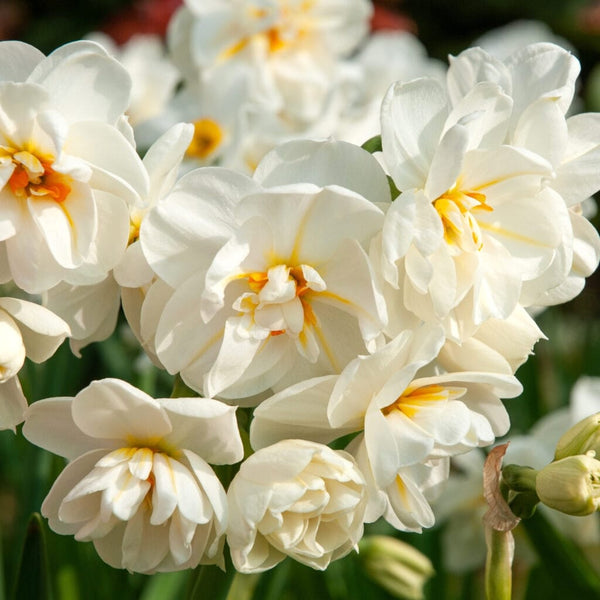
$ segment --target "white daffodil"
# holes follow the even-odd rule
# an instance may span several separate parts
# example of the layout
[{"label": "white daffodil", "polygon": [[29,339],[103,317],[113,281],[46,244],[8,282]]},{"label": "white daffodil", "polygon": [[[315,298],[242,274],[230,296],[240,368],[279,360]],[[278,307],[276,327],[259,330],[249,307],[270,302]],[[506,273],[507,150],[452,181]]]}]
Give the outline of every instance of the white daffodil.
[{"label": "white daffodil", "polygon": [[[148,211],[168,193],[173,186],[181,161],[192,137],[192,125],[181,123],[172,127],[155,142],[145,155],[143,163],[149,182],[149,188],[142,207],[129,206],[129,236],[126,250],[112,271],[101,281],[93,285],[77,286],[61,283],[47,291],[43,296],[44,305],[60,316],[70,325],[72,333],[70,344],[74,353],[79,355],[81,349],[92,342],[104,340],[114,331],[122,298],[126,316],[136,336],[141,339],[139,316],[142,301],[156,278],[143,255],[139,239],[139,231],[141,223]],[[146,349],[153,355],[151,348]]]},{"label": "white daffodil", "polygon": [[[489,318],[506,319],[519,304],[523,285],[543,281],[549,287],[557,284],[548,273],[553,265],[568,263],[572,247],[564,241],[573,237],[567,208],[559,194],[545,183],[554,173],[552,164],[546,157],[522,146],[505,144],[516,102],[495,83],[478,82],[453,107],[448,94],[438,82],[427,78],[392,85],[382,105],[382,139],[384,160],[396,185],[403,193],[387,212],[382,235],[382,265],[385,278],[392,285],[402,290],[404,306],[422,320],[443,322],[449,335],[465,320],[474,329]],[[552,130],[554,121],[547,126]]]},{"label": "white daffodil", "polygon": [[440,486],[448,480],[450,460],[446,457],[427,461],[422,463],[400,468],[395,477],[387,486],[381,487],[375,480],[362,433],[354,439],[347,449],[356,459],[358,465],[365,477],[369,498],[367,509],[365,515],[365,522],[373,522],[382,517],[395,528],[402,531],[422,532],[423,528],[431,528],[436,521],[430,502],[437,497]]},{"label": "white daffodil", "polygon": [[167,303],[156,331],[157,356],[170,372],[179,372],[189,386],[210,396],[245,397],[260,393],[278,382],[303,380],[306,376],[340,371],[357,353],[376,346],[386,317],[384,304],[364,248],[381,225],[384,213],[373,202],[389,203],[389,190],[383,172],[374,158],[354,145],[331,142],[298,142],[285,145],[267,156],[252,179],[225,169],[209,168],[196,170],[183,177],[168,196],[144,219],[140,234],[143,251],[152,269],[175,291]]},{"label": "white daffodil", "polygon": [[20,287],[30,293],[40,293],[64,280],[74,285],[100,281],[120,258],[126,246],[128,230],[127,204],[139,202],[147,187],[147,177],[133,146],[131,131],[123,116],[128,104],[131,81],[125,70],[96,44],[89,42],[77,42],[63,46],[46,58],[31,46],[18,42],[1,42],[0,61],[11,66],[0,71],[0,206],[0,244],[7,256],[8,275]]},{"label": "white daffodil", "polygon": [[370,356],[360,356],[351,362],[339,376],[331,375],[302,382],[279,392],[262,403],[256,410],[250,433],[252,447],[260,447],[289,436],[291,431],[310,439],[325,443],[352,432],[364,432],[364,450],[366,457],[361,462],[369,465],[374,485],[385,493],[402,475],[402,469],[464,452],[473,447],[488,445],[509,429],[509,419],[500,399],[517,396],[523,388],[512,375],[480,372],[439,373],[434,362],[444,341],[442,329],[425,327],[413,332],[405,332]]},{"label": "white daffodil", "polygon": [[273,567],[288,556],[315,569],[325,570],[331,561],[343,557],[355,548],[363,533],[363,517],[366,506],[366,489],[364,480],[351,455],[313,442],[291,438],[262,449],[245,460],[231,483],[227,493],[230,517],[227,538],[234,565],[238,571],[247,573],[264,571]]},{"label": "white daffodil", "polygon": [[37,363],[47,360],[70,333],[68,325],[53,313],[37,304],[16,298],[0,297],[0,429],[14,429],[17,424],[23,421],[27,403],[22,391],[17,375],[23,365],[25,357]]},{"label": "white daffodil", "polygon": [[195,80],[198,70],[205,71],[224,65],[244,64],[249,66],[248,77],[253,101],[259,104],[270,106],[274,112],[283,111],[287,118],[297,121],[311,121],[319,114],[332,88],[332,76],[339,58],[350,55],[368,32],[368,20],[373,8],[368,0],[317,0],[312,2],[272,0],[263,0],[259,2],[215,0],[209,4],[200,0],[188,0],[174,17],[169,32],[169,43],[174,60],[187,78]]},{"label": "white daffodil", "polygon": [[92,541],[101,558],[112,566],[145,573],[191,568],[200,563],[222,563],[222,550],[227,522],[227,505],[225,491],[209,464],[232,464],[242,459],[243,451],[233,408],[211,399],[199,398],[154,399],[127,383],[112,378],[94,382],[73,398],[51,398],[34,403],[28,410],[23,431],[26,438],[37,445],[67,458],[71,461],[55,482],[42,506],[42,512],[49,520],[50,527],[58,533],[72,535],[79,541]]},{"label": "white daffodil", "polygon": [[552,167],[554,176],[543,183],[547,188],[561,197],[568,211],[553,215],[557,222],[562,220],[562,252],[555,254],[551,263],[539,277],[524,279],[520,302],[524,306],[546,306],[565,302],[576,296],[583,288],[586,279],[596,268],[600,259],[600,238],[596,230],[582,214],[581,205],[600,189],[600,174],[595,167],[600,155],[600,116],[592,112],[566,117],[574,96],[576,79],[580,69],[578,60],[566,50],[553,44],[540,43],[529,45],[515,52],[502,62],[478,48],[467,50],[451,60],[448,76],[448,91],[453,104],[461,103],[471,87],[484,82],[495,82],[512,98],[513,107],[504,142],[534,152],[548,161]]}]

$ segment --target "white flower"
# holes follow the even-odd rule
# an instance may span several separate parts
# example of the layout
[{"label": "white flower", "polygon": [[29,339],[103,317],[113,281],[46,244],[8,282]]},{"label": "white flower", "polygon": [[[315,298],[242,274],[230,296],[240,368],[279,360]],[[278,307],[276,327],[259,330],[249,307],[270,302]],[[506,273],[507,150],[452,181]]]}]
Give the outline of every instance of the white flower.
[{"label": "white flower", "polygon": [[126,250],[112,271],[101,281],[92,285],[74,286],[63,282],[47,291],[43,297],[43,304],[63,318],[71,326],[72,336],[70,342],[72,351],[79,356],[81,348],[92,342],[104,340],[114,331],[122,298],[125,314],[134,332],[139,340],[141,335],[138,315],[144,298],[155,277],[143,255],[139,239],[139,230],[146,213],[168,193],[173,186],[183,156],[192,136],[192,125],[180,123],[172,127],[159,138],[147,152],[143,160],[143,166],[147,172],[150,187],[147,194],[143,199],[144,203],[142,207],[129,206],[129,236]]},{"label": "white flower", "polygon": [[78,541],[91,540],[102,559],[112,566],[145,573],[192,568],[199,563],[221,563],[223,538],[227,522],[226,492],[208,463],[229,464],[242,460],[243,450],[233,409],[215,400],[204,398],[153,399],[125,382],[112,379],[95,381],[73,398],[51,398],[34,403],[28,410],[23,431],[26,438],[35,444],[71,460],[54,484],[42,506],[42,514],[47,517],[51,528],[59,534],[73,534]]},{"label": "white flower", "polygon": [[519,302],[525,306],[546,306],[565,302],[576,296],[583,288],[586,279],[596,268],[600,259],[600,238],[596,230],[581,213],[581,205],[600,188],[600,174],[595,167],[600,155],[600,116],[595,113],[585,113],[565,118],[574,96],[576,79],[580,69],[579,61],[567,51],[553,44],[540,43],[529,45],[515,52],[502,62],[478,48],[467,50],[451,60],[448,76],[448,90],[453,105],[459,104],[472,87],[483,82],[495,82],[512,98],[513,106],[504,142],[533,152],[547,160],[553,170],[553,177],[544,181],[544,186],[560,197],[568,209],[554,215],[557,222],[562,220],[562,252],[557,252],[540,277],[524,279]]},{"label": "white flower", "polygon": [[[415,332],[405,332],[371,355],[356,357],[339,376],[331,375],[302,382],[281,391],[265,401],[256,409],[250,432],[252,447],[260,447],[293,434],[325,443],[352,432],[363,432],[364,440],[358,437],[350,448],[352,452],[364,451],[365,456],[360,462],[362,469],[372,477],[374,487],[390,496],[390,487],[403,476],[403,469],[464,452],[473,447],[488,445],[509,429],[509,419],[500,399],[518,395],[522,388],[512,375],[477,372],[439,373],[434,361],[444,341],[442,329],[425,327]],[[371,506],[370,514],[381,515],[392,500],[382,503],[380,495],[376,509]],[[415,523],[404,523],[404,528],[415,528]],[[409,479],[415,478],[415,473],[404,472]],[[418,477],[424,481],[428,478],[423,473]],[[397,514],[397,520],[402,521],[402,516]]]},{"label": "white flower", "polygon": [[26,356],[31,360],[37,363],[47,360],[70,333],[68,325],[53,313],[37,304],[16,298],[0,297],[0,429],[12,429],[23,420],[27,403],[22,391],[17,375],[23,365]]},{"label": "white flower", "polygon": [[275,111],[282,110],[293,120],[310,120],[318,113],[331,88],[333,71],[338,57],[347,56],[358,46],[368,30],[368,20],[372,10],[368,0],[318,0],[313,2],[268,0],[258,2],[217,0],[208,4],[200,0],[188,0],[183,8],[174,16],[169,32],[169,44],[176,63],[185,75],[193,80],[198,69],[204,71],[223,65],[241,63],[249,66],[248,75],[252,90],[251,96],[255,102],[272,106]]},{"label": "white flower", "polygon": [[6,253],[10,276],[18,286],[30,293],[40,293],[63,280],[73,284],[83,284],[103,279],[124,251],[128,233],[127,204],[138,202],[147,187],[147,178],[132,144],[131,131],[123,117],[129,98],[130,78],[122,67],[96,44],[81,41],[66,45],[46,57],[30,46],[19,42],[1,42],[0,59],[14,66],[3,70],[0,82],[0,227],[0,243]]},{"label": "white flower", "polygon": [[[506,319],[519,304],[523,284],[541,282],[548,288],[556,285],[553,265],[568,263],[572,245],[564,242],[573,238],[567,209],[561,197],[544,182],[553,175],[552,165],[546,157],[520,145],[507,145],[505,141],[515,112],[513,99],[494,83],[484,81],[472,86],[453,108],[448,93],[434,80],[418,79],[392,86],[382,105],[382,137],[384,158],[396,186],[403,192],[387,213],[382,236],[382,267],[387,282],[403,291],[403,305],[422,320],[443,322],[449,319],[455,323],[445,324],[448,334],[466,320],[476,327],[489,318]],[[555,130],[555,120],[545,125],[549,131]]]},{"label": "white flower", "polygon": [[144,253],[155,273],[176,291],[166,305],[156,332],[157,356],[170,372],[180,372],[186,384],[208,396],[245,397],[260,393],[286,377],[298,381],[309,375],[339,371],[357,353],[376,345],[387,315],[364,247],[381,225],[384,213],[361,193],[382,204],[390,197],[385,176],[374,158],[355,146],[332,142],[299,142],[286,145],[267,156],[252,179],[224,169],[210,168],[196,170],[183,177],[165,200],[157,205],[142,224],[140,237]]},{"label": "white flower", "polygon": [[271,568],[288,556],[315,569],[325,570],[331,561],[342,557],[355,548],[363,533],[363,517],[366,504],[366,492],[364,480],[351,456],[316,443],[295,439],[283,441],[260,450],[246,459],[231,483],[228,492],[230,518],[227,537],[234,565],[239,572],[260,572]]}]

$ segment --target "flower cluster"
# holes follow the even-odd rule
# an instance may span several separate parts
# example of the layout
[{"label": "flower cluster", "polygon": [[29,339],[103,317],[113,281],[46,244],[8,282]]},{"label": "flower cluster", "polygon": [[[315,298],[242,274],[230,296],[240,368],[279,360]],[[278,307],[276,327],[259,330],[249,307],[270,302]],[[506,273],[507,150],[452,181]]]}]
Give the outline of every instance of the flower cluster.
[{"label": "flower cluster", "polygon": [[[511,426],[502,400],[517,397],[523,389],[514,374],[543,335],[533,319],[534,311],[575,297],[600,260],[600,238],[580,208],[600,187],[600,114],[568,115],[580,65],[569,52],[549,43],[532,44],[502,60],[474,48],[452,58],[448,71],[426,58],[414,38],[381,35],[356,48],[368,31],[368,0],[187,1],[171,22],[168,49],[183,78],[174,98],[146,106],[139,97],[156,83],[154,71],[146,88],[138,82],[140,55],[121,53],[121,62],[92,40],[72,43],[45,57],[25,43],[0,42],[0,278],[27,293],[41,295],[43,307],[13,298],[0,298],[0,324],[4,329],[0,390],[19,388],[16,375],[25,357],[44,361],[67,335],[74,353],[113,332],[120,307],[147,357],[189,387],[188,398],[154,399],[119,379],[96,380],[74,397],[47,398],[26,408],[23,396],[0,409],[1,427],[12,428],[23,419],[26,439],[70,460],[41,507],[53,530],[93,542],[100,556],[111,565],[145,573],[222,563],[225,539],[237,570],[250,573],[271,568],[287,555],[318,570],[357,547],[365,523],[382,517],[401,531],[419,531],[435,523],[430,502],[448,475],[450,457],[491,444]],[[248,413],[250,448],[232,481],[220,480],[209,465],[238,464],[245,456],[235,410]],[[380,133],[380,151],[375,157],[354,142]],[[153,50],[154,65],[167,59]],[[395,51],[397,62],[380,58]]]}]

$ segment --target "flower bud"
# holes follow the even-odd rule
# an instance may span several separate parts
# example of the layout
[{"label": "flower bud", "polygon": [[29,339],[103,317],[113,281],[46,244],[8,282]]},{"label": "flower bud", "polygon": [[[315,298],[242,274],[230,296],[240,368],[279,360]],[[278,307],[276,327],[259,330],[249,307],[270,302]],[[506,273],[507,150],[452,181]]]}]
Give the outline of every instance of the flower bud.
[{"label": "flower bud", "polygon": [[395,538],[383,535],[374,535],[363,538],[359,544],[359,559],[369,577],[395,597],[411,600],[419,600],[424,597],[423,590],[426,581],[435,573],[430,561],[426,556],[410,545]]},{"label": "flower bud", "polygon": [[555,456],[555,461],[570,456],[586,454],[593,450],[594,456],[600,454],[600,413],[596,413],[582,420],[569,429],[559,440],[556,447]]},{"label": "flower bud", "polygon": [[569,515],[580,516],[591,514],[600,507],[600,461],[588,455],[579,455],[577,456],[570,456],[551,463],[539,471],[536,480],[536,492],[541,502],[549,507]]}]

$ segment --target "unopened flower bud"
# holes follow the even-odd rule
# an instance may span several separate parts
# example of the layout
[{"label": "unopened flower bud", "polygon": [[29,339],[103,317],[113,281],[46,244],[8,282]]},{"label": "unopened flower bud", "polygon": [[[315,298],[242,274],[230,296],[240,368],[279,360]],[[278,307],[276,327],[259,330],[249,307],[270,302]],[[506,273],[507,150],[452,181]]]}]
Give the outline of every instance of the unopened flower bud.
[{"label": "unopened flower bud", "polygon": [[588,455],[578,455],[567,457],[549,464],[538,472],[536,480],[536,492],[541,502],[549,507],[569,515],[582,516],[595,512],[600,506],[600,461]]},{"label": "unopened flower bud", "polygon": [[587,454],[592,450],[595,456],[600,454],[600,413],[596,413],[582,420],[569,429],[560,439],[557,444],[555,454],[555,461],[569,456]]},{"label": "unopened flower bud", "polygon": [[395,597],[411,600],[421,600],[424,596],[423,589],[426,582],[435,572],[428,558],[412,546],[393,537],[382,535],[365,536],[359,543],[359,558],[368,576]]}]

